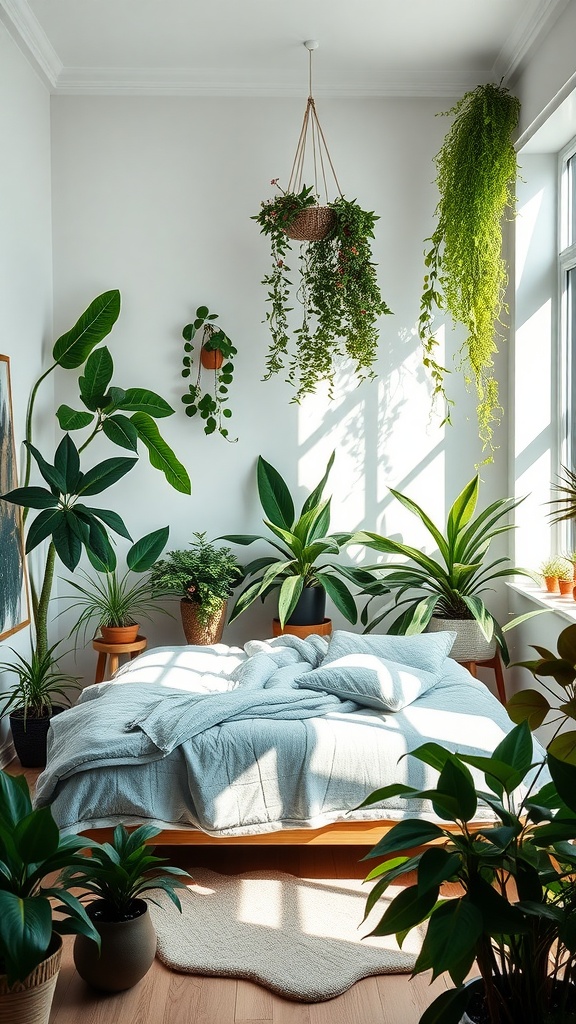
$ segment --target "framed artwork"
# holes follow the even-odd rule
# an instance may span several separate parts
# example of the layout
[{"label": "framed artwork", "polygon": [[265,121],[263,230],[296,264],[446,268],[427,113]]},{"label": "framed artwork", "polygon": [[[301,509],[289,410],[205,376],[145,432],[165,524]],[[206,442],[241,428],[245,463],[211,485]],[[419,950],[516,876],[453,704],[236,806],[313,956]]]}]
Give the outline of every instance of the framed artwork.
[{"label": "framed artwork", "polygon": [[[28,600],[27,575],[21,514],[21,508],[0,500],[0,641],[30,624]],[[9,360],[7,356],[0,355],[0,495],[17,487],[17,466],[13,427]]]}]

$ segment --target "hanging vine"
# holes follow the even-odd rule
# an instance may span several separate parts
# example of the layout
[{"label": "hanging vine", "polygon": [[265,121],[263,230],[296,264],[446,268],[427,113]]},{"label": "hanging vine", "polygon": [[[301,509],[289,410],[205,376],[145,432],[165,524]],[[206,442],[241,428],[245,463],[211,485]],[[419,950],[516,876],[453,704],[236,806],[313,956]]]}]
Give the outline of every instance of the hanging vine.
[{"label": "hanging vine", "polygon": [[479,434],[484,450],[494,451],[493,432],[502,412],[493,358],[497,353],[497,339],[504,337],[502,316],[506,313],[505,292],[508,280],[506,264],[502,256],[502,222],[507,215],[510,220],[515,210],[515,184],[518,166],[512,136],[518,122],[520,103],[505,87],[486,84],[466,93],[444,116],[454,115],[454,120],[435,159],[440,199],[436,208],[437,228],[428,240],[432,244],[425,256],[426,273],[420,302],[419,333],[423,346],[423,360],[432,378],[434,399],[441,398],[445,408],[444,422],[450,422],[452,401],[445,391],[445,375],[450,371],[438,362],[436,356],[437,340],[434,335],[434,309],[448,312],[455,323],[461,323],[468,333],[460,349],[460,364],[467,385],[473,385],[478,399],[477,412]]}]

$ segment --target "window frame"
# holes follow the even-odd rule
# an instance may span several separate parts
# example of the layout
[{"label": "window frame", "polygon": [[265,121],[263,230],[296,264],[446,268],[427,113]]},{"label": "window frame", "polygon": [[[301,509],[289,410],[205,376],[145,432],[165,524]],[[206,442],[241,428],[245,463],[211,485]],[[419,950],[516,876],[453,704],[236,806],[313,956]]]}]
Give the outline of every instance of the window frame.
[{"label": "window frame", "polygon": [[[555,330],[557,338],[557,460],[557,478],[562,472],[562,466],[576,469],[576,136],[558,153],[557,254],[557,312]],[[576,523],[570,521],[555,524],[556,550],[572,551],[576,549]],[[553,487],[553,497],[558,493]]]}]

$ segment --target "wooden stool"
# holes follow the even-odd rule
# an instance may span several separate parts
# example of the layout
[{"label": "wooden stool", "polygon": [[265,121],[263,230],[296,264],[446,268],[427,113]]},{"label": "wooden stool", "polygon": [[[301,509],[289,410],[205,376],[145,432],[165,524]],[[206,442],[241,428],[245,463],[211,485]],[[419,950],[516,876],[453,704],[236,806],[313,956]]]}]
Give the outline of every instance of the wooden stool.
[{"label": "wooden stool", "polygon": [[501,657],[498,648],[493,657],[489,659],[481,661],[464,661],[460,662],[471,674],[475,678],[477,678],[477,667],[488,667],[494,670],[498,696],[502,704],[506,705],[507,701],[507,697],[504,678]]},{"label": "wooden stool", "polygon": [[108,657],[110,678],[116,672],[119,666],[119,656],[123,654],[130,654],[130,661],[146,648],[147,642],[147,638],[142,636],[138,636],[135,641],[129,643],[113,644],[107,643],[101,638],[97,638],[92,641],[93,648],[98,652],[98,658],[95,677],[95,684],[104,681],[106,674],[106,665]]}]

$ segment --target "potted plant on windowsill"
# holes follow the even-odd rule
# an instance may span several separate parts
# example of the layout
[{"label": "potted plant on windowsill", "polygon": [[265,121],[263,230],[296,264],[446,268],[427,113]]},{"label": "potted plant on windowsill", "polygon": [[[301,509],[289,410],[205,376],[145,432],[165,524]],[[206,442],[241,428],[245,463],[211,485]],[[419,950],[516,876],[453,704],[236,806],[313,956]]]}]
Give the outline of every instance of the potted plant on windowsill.
[{"label": "potted plant on windowsill", "polygon": [[331,498],[323,499],[323,494],[335,457],[334,451],[330,457],[323,477],[305,501],[298,517],[287,485],[277,470],[259,455],[257,467],[257,486],[261,504],[266,517],[263,522],[271,532],[273,539],[258,535],[230,534],[220,538],[244,546],[264,539],[280,553],[256,558],[245,567],[245,578],[253,578],[237,598],[230,619],[230,623],[259,598],[263,601],[272,591],[278,591],[278,621],[273,627],[274,632],[309,632],[330,633],[331,621],[325,618],[326,594],[348,621],[354,623],[358,620],[355,600],[344,579],[361,588],[370,587],[375,594],[384,592],[373,573],[325,560],[326,555],[338,555],[352,535],[348,533],[329,534]]},{"label": "potted plant on windowsill", "polygon": [[[559,581],[561,574],[565,580],[574,576],[572,563],[568,566],[568,561],[560,556],[555,556],[544,561],[539,568],[539,572],[544,582],[545,587],[548,593],[557,594],[560,592]],[[566,575],[569,569],[571,577]]]},{"label": "potted plant on windowsill", "polygon": [[99,943],[99,936],[81,903],[66,887],[60,878],[55,882],[50,878],[67,866],[72,868],[85,862],[80,853],[86,841],[76,836],[61,838],[49,807],[33,809],[27,782],[23,776],[16,777],[0,772],[0,933],[0,1024],[13,1024],[16,1020],[30,1024],[48,1024],[51,1004],[60,966],[62,942],[60,936],[65,933],[80,932]]},{"label": "potted plant on windowsill", "polygon": [[79,690],[80,686],[77,678],[60,670],[54,653],[59,644],[55,644],[42,656],[34,646],[28,659],[11,648],[15,663],[0,663],[0,670],[16,676],[17,682],[13,688],[0,693],[1,715],[9,713],[12,736],[17,755],[23,767],[43,767],[46,763],[46,752],[47,736],[52,716],[64,710],[71,702],[68,690]]},{"label": "potted plant on windowsill", "polygon": [[504,521],[523,499],[499,499],[475,516],[479,493],[480,478],[477,474],[463,489],[449,510],[445,530],[438,528],[422,508],[406,495],[391,488],[391,494],[426,527],[439,553],[438,559],[406,544],[365,530],[355,534],[352,541],[384,554],[399,556],[405,561],[388,562],[368,567],[368,571],[381,569],[387,587],[395,595],[393,604],[368,622],[368,611],[372,596],[361,614],[367,633],[389,614],[402,609],[401,613],[387,626],[387,632],[401,634],[421,633],[425,630],[455,630],[458,635],[451,653],[452,658],[465,662],[489,660],[499,648],[506,663],[510,660],[503,631],[527,617],[523,616],[502,627],[485,605],[483,596],[494,580],[521,575],[536,579],[536,573],[511,565],[508,557],[487,561],[490,545],[495,537],[514,529],[513,523]]},{"label": "potted plant on windowsill", "polygon": [[95,636],[99,628],[103,640],[110,644],[123,644],[132,642],[138,637],[141,617],[150,618],[153,610],[165,611],[159,606],[148,578],[134,582],[133,574],[147,573],[166,545],[170,527],[164,527],[145,536],[131,546],[126,555],[127,571],[121,575],[117,570],[106,572],[106,566],[93,556],[91,560],[98,571],[97,575],[90,575],[82,570],[78,570],[84,581],[83,585],[73,578],[66,581],[76,593],[67,606],[70,611],[80,609],[80,613],[71,631],[75,636],[82,631],[85,643],[89,626],[95,625]]},{"label": "potted plant on windowsill", "polygon": [[90,856],[83,865],[73,865],[63,872],[62,880],[68,887],[82,889],[80,899],[88,901],[87,914],[100,940],[98,944],[89,935],[78,935],[74,945],[74,962],[80,976],[92,986],[105,991],[122,991],[135,985],[149,970],[156,954],[156,934],[148,909],[148,901],[154,902],[152,890],[163,890],[180,911],[181,905],[175,889],[186,887],[181,878],[189,878],[186,872],[176,867],[167,866],[165,860],[155,855],[154,850],[147,842],[161,831],[153,826],[141,826],[129,833],[123,825],[115,827],[112,844],[90,844]]},{"label": "potted plant on windowsill", "polygon": [[206,532],[196,532],[188,548],[171,551],[162,559],[153,564],[149,583],[156,596],[179,596],[183,629],[188,644],[196,645],[214,644],[220,642],[224,628],[228,600],[234,587],[243,579],[244,570],[230,548],[217,546],[206,540]]},{"label": "potted plant on windowsill", "polygon": [[[327,381],[331,396],[337,362],[342,358],[352,359],[360,380],[374,376],[373,365],[377,357],[378,321],[382,315],[391,313],[380,292],[371,247],[377,215],[342,196],[321,209],[328,211],[332,222],[327,235],[301,242],[298,273],[294,288],[302,309],[302,319],[295,331],[296,344],[293,354],[289,354],[290,336],[289,313],[294,304],[291,268],[287,265],[291,252],[291,232],[295,222],[303,213],[318,206],[312,187],[304,185],[299,192],[285,192],[281,189],[275,198],[262,203],[260,212],[252,218],[260,225],[261,232],[270,238],[272,269],[264,278],[269,308],[265,316],[272,338],[267,358],[265,380],[284,370],[287,362],[287,380],[296,389],[292,401],[299,402],[307,394],[314,393],[321,381]],[[278,187],[278,178],[271,183]]]},{"label": "potted plant on windowsill", "polygon": [[[218,318],[218,314],[211,313],[207,306],[199,306],[196,311],[196,319],[184,327],[182,334],[185,339],[182,376],[186,378],[190,377],[192,370],[192,353],[194,349],[192,342],[198,331],[202,329],[202,336],[196,382],[189,385],[188,391],[182,398],[187,416],[192,417],[199,414],[204,423],[204,432],[209,435],[217,431],[227,440],[231,441],[228,429],[222,422],[231,418],[232,412],[227,405],[229,398],[229,388],[233,380],[234,368],[233,359],[238,350],[222,329],[214,326],[213,321]],[[214,378],[211,388],[203,391],[201,378],[203,368],[214,371]]]}]

